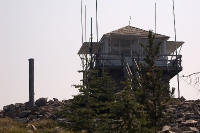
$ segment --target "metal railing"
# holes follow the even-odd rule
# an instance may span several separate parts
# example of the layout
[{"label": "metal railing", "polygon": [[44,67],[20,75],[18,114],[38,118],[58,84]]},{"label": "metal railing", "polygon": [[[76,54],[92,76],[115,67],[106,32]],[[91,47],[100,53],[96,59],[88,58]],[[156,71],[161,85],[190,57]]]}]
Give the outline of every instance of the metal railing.
[{"label": "metal railing", "polygon": [[[144,54],[137,54],[131,55],[133,56],[128,58],[131,59],[127,61],[127,56],[126,58],[122,55],[124,54],[112,53],[99,53],[94,56],[93,61],[95,66],[100,66],[104,65],[111,66],[123,66],[124,61],[126,61],[129,65],[130,66],[135,67],[131,65],[135,64],[135,62],[140,63],[145,63],[144,60],[144,59],[146,55]],[[168,55],[160,54],[156,60],[155,61],[155,65],[158,67],[175,67],[177,66],[178,68],[182,67],[182,55],[176,55],[178,56],[172,55]]]}]

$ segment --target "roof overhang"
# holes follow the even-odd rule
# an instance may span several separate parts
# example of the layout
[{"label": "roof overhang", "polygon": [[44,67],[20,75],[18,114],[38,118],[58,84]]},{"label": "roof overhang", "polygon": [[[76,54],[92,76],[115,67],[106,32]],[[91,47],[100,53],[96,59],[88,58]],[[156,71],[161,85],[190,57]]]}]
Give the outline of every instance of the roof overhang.
[{"label": "roof overhang", "polygon": [[177,47],[177,49],[185,43],[181,41],[176,42],[174,41],[167,41],[166,44],[166,54],[168,55],[174,52],[176,49]]},{"label": "roof overhang", "polygon": [[[90,53],[89,50],[90,44],[91,42],[84,42],[79,51],[78,50],[78,54],[89,54]],[[99,53],[98,52],[99,47],[104,43],[101,42],[92,42],[92,47],[93,47],[92,50],[93,54]]]}]

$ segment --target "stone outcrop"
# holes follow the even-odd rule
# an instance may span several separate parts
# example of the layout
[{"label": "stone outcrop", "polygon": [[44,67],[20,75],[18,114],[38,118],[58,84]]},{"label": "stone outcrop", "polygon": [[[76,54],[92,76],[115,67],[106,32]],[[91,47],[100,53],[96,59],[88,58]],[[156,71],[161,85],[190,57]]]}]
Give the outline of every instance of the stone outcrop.
[{"label": "stone outcrop", "polygon": [[174,99],[169,103],[168,108],[166,112],[171,115],[171,117],[173,121],[172,123],[163,127],[162,133],[199,133],[200,129],[200,100],[185,100],[184,96],[179,99]]},{"label": "stone outcrop", "polygon": [[[70,104],[68,100],[59,101],[59,100],[55,98],[52,100],[47,101],[47,99],[45,98],[41,98],[37,100],[36,99],[35,106],[32,108],[29,107],[28,102],[24,103],[20,103],[12,104],[5,106],[4,106],[2,111],[0,111],[0,118],[7,117],[9,117],[22,122],[30,122],[35,120],[50,119],[57,120],[61,122],[64,122],[69,123],[64,115],[63,117],[57,113],[55,112],[62,111],[64,106]],[[168,108],[165,113],[167,113],[171,116],[172,120],[172,123],[163,127],[162,131],[159,132],[162,133],[200,133],[200,100],[185,100],[183,96],[182,98],[178,99],[174,99],[169,102],[168,104]]]},{"label": "stone outcrop", "polygon": [[9,117],[17,120],[23,122],[28,122],[36,120],[49,119],[57,120],[61,121],[66,121],[66,118],[62,118],[62,116],[57,113],[57,112],[62,110],[65,105],[69,104],[69,101],[67,100],[59,101],[58,99],[54,98],[54,100],[51,100],[47,101],[47,98],[41,98],[37,100],[36,99],[35,105],[33,108],[29,107],[29,106],[28,102],[24,103],[20,103],[12,104],[5,106],[4,106],[2,111],[0,111],[0,118],[7,117]]}]

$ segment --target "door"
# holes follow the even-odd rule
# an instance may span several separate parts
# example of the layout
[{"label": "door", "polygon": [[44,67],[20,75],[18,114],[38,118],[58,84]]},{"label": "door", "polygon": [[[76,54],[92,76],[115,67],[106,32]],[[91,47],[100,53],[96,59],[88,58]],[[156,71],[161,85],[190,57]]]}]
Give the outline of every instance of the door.
[{"label": "door", "polygon": [[131,45],[130,40],[121,40],[120,43],[121,54],[123,54],[127,63],[130,65],[131,65]]}]

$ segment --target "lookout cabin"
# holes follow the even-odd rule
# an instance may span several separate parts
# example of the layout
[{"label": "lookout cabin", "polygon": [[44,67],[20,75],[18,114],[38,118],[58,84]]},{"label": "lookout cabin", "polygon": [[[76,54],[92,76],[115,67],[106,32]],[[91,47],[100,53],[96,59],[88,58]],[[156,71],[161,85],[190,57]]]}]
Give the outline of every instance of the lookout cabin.
[{"label": "lookout cabin", "polygon": [[[84,42],[78,52],[79,55],[83,54],[87,54],[92,55],[92,67],[97,69],[102,70],[102,68],[106,68],[109,72],[116,80],[127,75],[131,75],[135,74],[137,77],[137,73],[134,71],[136,66],[137,68],[139,63],[144,63],[145,52],[139,43],[145,44],[144,45],[148,43],[148,32],[149,31],[130,26],[126,26],[119,29],[110,32],[103,35],[99,42]],[[155,33],[154,43],[161,43],[160,48],[159,58],[155,61],[155,65],[163,71],[163,81],[169,83],[170,79],[174,77],[178,72],[182,71],[182,67],[181,60],[182,56],[176,54],[176,50],[185,42],[179,41],[176,42],[167,40],[171,37],[164,35]]]}]

